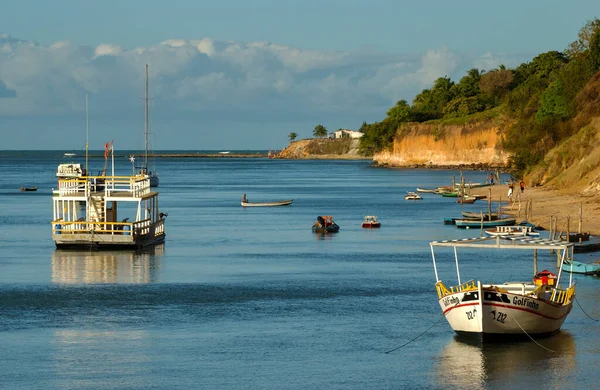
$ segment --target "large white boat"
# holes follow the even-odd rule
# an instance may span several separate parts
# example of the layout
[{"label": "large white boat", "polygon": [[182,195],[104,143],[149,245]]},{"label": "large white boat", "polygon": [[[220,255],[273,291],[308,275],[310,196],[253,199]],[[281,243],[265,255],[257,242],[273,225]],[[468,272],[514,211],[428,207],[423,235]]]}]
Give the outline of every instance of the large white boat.
[{"label": "large white boat", "polygon": [[129,176],[116,176],[87,176],[79,178],[59,179],[57,195],[53,197],[53,219],[51,223],[53,240],[58,248],[76,248],[80,249],[103,248],[139,248],[158,244],[165,240],[164,220],[167,214],[159,212],[158,193],[151,191],[149,176],[141,174]]},{"label": "large white boat", "polygon": [[[570,279],[567,287],[560,287],[561,279],[561,264],[573,250],[573,244],[562,241],[527,237],[512,237],[508,240],[499,236],[441,241],[434,241],[430,243],[436,280],[436,289],[440,306],[446,319],[454,331],[463,336],[470,336],[481,342],[488,339],[525,336],[538,337],[550,335],[559,331],[572,307],[575,293],[575,286]],[[459,268],[457,248],[476,248],[480,250],[528,250],[534,252],[534,280],[522,282],[514,282],[484,283],[472,280],[462,283]],[[438,276],[435,248],[448,247],[453,248],[458,284],[448,288]],[[557,276],[546,270],[537,273],[537,250],[558,251]],[[489,260],[489,253],[485,257]]]}]

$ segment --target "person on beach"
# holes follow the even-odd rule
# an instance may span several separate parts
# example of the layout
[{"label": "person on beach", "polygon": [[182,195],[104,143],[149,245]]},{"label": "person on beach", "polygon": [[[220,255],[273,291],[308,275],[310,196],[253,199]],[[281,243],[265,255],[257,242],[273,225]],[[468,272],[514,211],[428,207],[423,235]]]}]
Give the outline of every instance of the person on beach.
[{"label": "person on beach", "polygon": [[489,176],[489,178],[491,185],[494,185],[494,177],[492,173],[490,173]]},{"label": "person on beach", "polygon": [[524,180],[522,179],[519,184],[520,184],[520,189],[522,194],[524,191]]},{"label": "person on beach", "polygon": [[508,197],[512,202],[512,196],[514,188],[514,182],[512,178],[511,179],[509,183]]}]

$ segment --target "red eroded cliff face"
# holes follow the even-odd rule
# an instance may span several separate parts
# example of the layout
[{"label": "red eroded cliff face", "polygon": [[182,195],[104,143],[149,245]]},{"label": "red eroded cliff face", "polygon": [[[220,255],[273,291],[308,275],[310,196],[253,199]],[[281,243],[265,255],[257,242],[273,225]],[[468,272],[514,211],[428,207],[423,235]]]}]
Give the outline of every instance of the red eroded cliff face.
[{"label": "red eroded cliff face", "polygon": [[384,151],[377,153],[373,156],[373,161],[379,165],[400,167],[419,166],[441,167],[462,166],[478,166],[503,167],[507,165],[509,154],[500,148],[501,134],[501,127],[497,124],[489,122],[463,125],[422,124],[414,123],[408,124],[398,132],[391,151]]}]

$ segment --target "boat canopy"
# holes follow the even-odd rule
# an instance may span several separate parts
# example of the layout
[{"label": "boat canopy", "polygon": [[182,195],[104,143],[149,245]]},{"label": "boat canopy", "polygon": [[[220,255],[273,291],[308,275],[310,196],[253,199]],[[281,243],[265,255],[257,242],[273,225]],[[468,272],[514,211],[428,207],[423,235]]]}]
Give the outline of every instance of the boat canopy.
[{"label": "boat canopy", "polygon": [[[431,251],[436,282],[440,281],[438,274],[436,261],[434,247],[452,247],[454,251],[455,262],[458,281],[461,285],[457,249],[458,247],[469,248],[508,249],[533,250],[534,254],[534,267],[537,267],[537,250],[556,250],[558,259],[557,264],[558,273],[557,286],[560,281],[562,270],[561,264],[567,259],[567,255],[570,251],[572,259],[574,244],[566,241],[524,236],[489,236],[485,237],[479,237],[459,239],[434,241],[430,242]],[[573,281],[569,280],[569,287]]]}]

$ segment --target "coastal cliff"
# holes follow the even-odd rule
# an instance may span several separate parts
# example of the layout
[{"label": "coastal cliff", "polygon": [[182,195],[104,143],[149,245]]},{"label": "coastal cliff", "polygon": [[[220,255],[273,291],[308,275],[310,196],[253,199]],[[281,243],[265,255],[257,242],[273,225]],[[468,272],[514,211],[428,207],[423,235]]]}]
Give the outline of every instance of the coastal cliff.
[{"label": "coastal cliff", "polygon": [[448,125],[421,123],[409,123],[400,128],[394,140],[392,150],[378,152],[373,157],[374,163],[381,166],[406,167],[424,166],[429,167],[462,167],[466,166],[477,167],[503,167],[507,166],[509,155],[499,147],[503,124],[496,121],[487,121],[482,123],[473,123],[462,125]]},{"label": "coastal cliff", "polygon": [[288,159],[365,159],[369,158],[358,154],[359,143],[360,139],[351,139],[347,138],[343,139],[317,138],[312,139],[293,141],[277,155],[277,158]]}]

